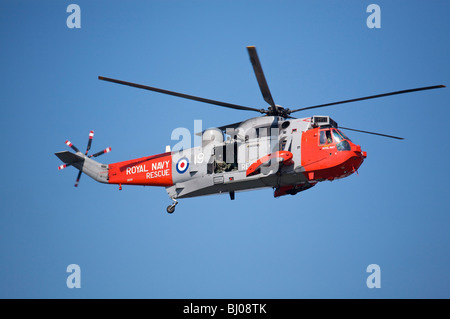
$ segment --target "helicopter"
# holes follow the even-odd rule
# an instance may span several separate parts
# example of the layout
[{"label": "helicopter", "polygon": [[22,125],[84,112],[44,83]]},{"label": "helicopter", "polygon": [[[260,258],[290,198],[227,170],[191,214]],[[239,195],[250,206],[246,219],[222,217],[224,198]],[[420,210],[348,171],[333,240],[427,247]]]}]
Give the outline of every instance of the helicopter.
[{"label": "helicopter", "polygon": [[59,169],[72,166],[79,170],[75,185],[78,186],[82,172],[100,183],[119,185],[119,190],[125,185],[164,186],[172,202],[166,209],[169,214],[173,213],[179,199],[215,194],[229,193],[231,201],[235,199],[235,192],[264,188],[272,188],[274,197],[297,194],[314,186],[319,182],[344,178],[355,173],[367,157],[367,153],[341,131],[346,130],[402,140],[402,137],[338,126],[338,123],[328,116],[318,115],[302,118],[293,118],[292,113],[340,104],[445,87],[445,85],[437,85],[391,92],[329,103],[304,107],[291,110],[275,103],[268,86],[255,46],[248,46],[247,50],[263,99],[269,106],[264,110],[200,97],[106,77],[98,76],[100,80],[174,96],[232,109],[256,112],[263,115],[236,123],[215,128],[210,128],[198,133],[201,137],[201,144],[187,149],[180,148],[171,150],[169,145],[164,153],[108,164],[99,163],[94,158],[111,151],[110,147],[96,153],[88,155],[93,140],[94,132],[90,130],[87,150],[83,153],[69,141],[65,142],[75,153],[65,151],[54,153],[64,164],[60,165]]}]

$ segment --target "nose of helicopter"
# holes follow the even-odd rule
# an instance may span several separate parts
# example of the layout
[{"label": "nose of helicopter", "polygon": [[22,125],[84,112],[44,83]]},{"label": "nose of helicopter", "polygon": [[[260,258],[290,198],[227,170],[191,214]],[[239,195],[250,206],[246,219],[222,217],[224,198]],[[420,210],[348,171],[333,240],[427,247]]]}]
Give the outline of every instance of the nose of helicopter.
[{"label": "nose of helicopter", "polygon": [[353,169],[356,170],[358,169],[363,162],[364,160],[367,156],[367,152],[361,150],[361,146],[359,145],[352,145],[351,150],[353,151],[354,155],[352,158],[353,165]]},{"label": "nose of helicopter", "polygon": [[363,157],[361,158],[364,159],[367,157],[367,152],[361,150],[361,146],[359,145],[355,145],[355,149],[353,150],[355,154],[359,157]]}]

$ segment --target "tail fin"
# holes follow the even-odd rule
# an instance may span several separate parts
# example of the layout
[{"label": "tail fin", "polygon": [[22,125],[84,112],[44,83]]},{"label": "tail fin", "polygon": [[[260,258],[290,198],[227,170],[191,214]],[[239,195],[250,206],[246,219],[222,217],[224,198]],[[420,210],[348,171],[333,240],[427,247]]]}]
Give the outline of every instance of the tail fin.
[{"label": "tail fin", "polygon": [[76,154],[72,153],[68,151],[61,151],[63,152],[58,152],[54,154],[63,162],[68,165],[72,165],[76,163],[78,163],[84,161],[84,158]]},{"label": "tail fin", "polygon": [[108,165],[97,162],[85,155],[80,152],[76,153],[72,153],[68,151],[63,151],[55,153],[58,158],[68,166],[72,166],[99,182],[108,183],[109,178],[108,173]]}]

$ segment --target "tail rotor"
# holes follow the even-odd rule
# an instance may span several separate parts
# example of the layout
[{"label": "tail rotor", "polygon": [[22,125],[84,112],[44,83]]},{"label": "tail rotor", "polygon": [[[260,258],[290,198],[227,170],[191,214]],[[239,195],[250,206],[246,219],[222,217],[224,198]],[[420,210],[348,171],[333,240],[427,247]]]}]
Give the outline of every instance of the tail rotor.
[{"label": "tail rotor", "polygon": [[75,181],[74,187],[78,187],[79,182],[81,177],[82,171],[80,170],[77,176],[76,183]]},{"label": "tail rotor", "polygon": [[[94,158],[111,151],[111,147],[109,147],[99,152],[89,155],[88,154],[91,147],[94,134],[94,131],[91,130],[89,133],[89,138],[86,150],[84,154],[86,157],[90,158],[94,157]],[[64,143],[71,148],[77,153],[81,153],[81,151],[74,145],[68,140]],[[82,170],[80,169],[79,173],[78,173],[74,187],[78,187],[79,182],[82,174]],[[63,164],[58,167],[58,170],[61,170],[67,167],[73,165],[70,163],[65,163],[67,164]],[[84,155],[79,154],[77,154],[82,156]]]},{"label": "tail rotor", "polygon": [[91,147],[92,142],[94,134],[94,131],[91,130],[89,134],[89,138],[87,148],[85,154],[86,155],[87,155]]},{"label": "tail rotor", "polygon": [[109,147],[101,151],[94,154],[88,156],[89,158],[94,157],[94,158],[106,153],[110,152],[111,151],[111,147]]},{"label": "tail rotor", "polygon": [[69,140],[66,140],[65,144],[73,149],[76,153],[80,152],[78,148],[73,145]]}]

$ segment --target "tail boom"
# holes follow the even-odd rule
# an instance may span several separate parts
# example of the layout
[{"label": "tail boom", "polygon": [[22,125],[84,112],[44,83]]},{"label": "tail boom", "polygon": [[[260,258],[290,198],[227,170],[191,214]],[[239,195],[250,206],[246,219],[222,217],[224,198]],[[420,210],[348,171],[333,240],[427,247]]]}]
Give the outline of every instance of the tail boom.
[{"label": "tail boom", "polygon": [[170,152],[110,164],[103,164],[80,152],[74,153],[67,151],[54,153],[64,164],[59,167],[60,170],[63,167],[72,166],[99,182],[104,183],[126,185],[160,186],[167,187],[173,185],[172,174],[172,157]]},{"label": "tail boom", "polygon": [[125,184],[151,186],[162,186],[167,187],[173,185],[172,174],[172,157],[170,152],[160,154],[116,163],[109,164],[109,184]]}]

